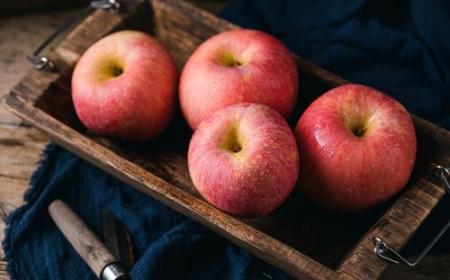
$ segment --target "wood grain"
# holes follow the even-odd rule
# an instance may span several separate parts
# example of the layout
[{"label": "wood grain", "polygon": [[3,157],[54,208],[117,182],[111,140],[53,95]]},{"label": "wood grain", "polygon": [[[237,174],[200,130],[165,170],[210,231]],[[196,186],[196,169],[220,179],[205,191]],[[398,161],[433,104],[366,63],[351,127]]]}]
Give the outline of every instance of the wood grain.
[{"label": "wood grain", "polygon": [[[23,203],[23,195],[28,187],[30,177],[38,162],[43,148],[49,140],[45,135],[33,128],[25,124],[18,118],[10,113],[2,106],[0,110],[0,240],[3,240],[6,216]],[[0,18],[0,33],[9,40],[0,40],[0,65],[2,69],[0,73],[0,98],[4,97],[9,91],[31,67],[25,57],[63,21],[77,11],[75,10],[64,11],[38,14],[21,17]],[[6,270],[6,264],[2,248],[0,246],[0,279],[9,279]]]},{"label": "wood grain", "polygon": [[[0,18],[0,33],[8,40],[0,40],[0,64],[2,67],[0,73],[0,97],[5,96],[14,85],[23,77],[27,70],[31,68],[30,63],[26,60],[26,56],[28,55],[48,36],[67,18],[72,16],[78,10],[68,10],[70,11],[45,13],[20,17]],[[4,108],[0,106],[0,124],[21,125],[20,119],[11,114]],[[0,1],[3,2],[15,2],[13,1]]]},{"label": "wood grain", "polygon": [[0,280],[8,280],[9,278],[8,273],[7,275],[6,269],[7,263],[5,261],[1,260],[0,261]]},{"label": "wood grain", "polygon": [[59,9],[65,9],[79,6],[83,5],[88,4],[89,0],[67,0],[63,1],[55,0],[35,0],[31,1],[25,0],[16,0],[12,1],[0,1],[0,16],[8,16],[26,13],[31,12],[38,12],[49,11]]},{"label": "wood grain", "polygon": [[[407,189],[400,198],[370,213],[357,216],[347,217],[321,212],[299,194],[294,194],[283,207],[271,215],[260,219],[248,220],[234,218],[215,209],[200,198],[192,186],[187,170],[185,157],[189,131],[179,116],[165,134],[158,140],[133,147],[94,136],[85,131],[74,115],[70,100],[70,93],[67,86],[73,64],[82,52],[95,40],[116,29],[131,24],[126,14],[116,15],[97,11],[77,28],[53,53],[52,58],[59,64],[58,72],[48,73],[32,70],[13,91],[7,101],[9,108],[21,117],[47,133],[58,142],[145,193],[152,196],[182,213],[202,223],[258,256],[298,277],[325,279],[373,279],[378,277],[387,265],[372,254],[371,238],[376,235],[382,237],[391,245],[397,248],[401,248],[443,195],[442,189],[431,175],[429,166],[433,163],[449,163],[449,136],[448,132],[418,118],[414,118],[419,139],[419,157],[414,176]],[[134,24],[138,24],[141,17],[141,28],[156,35],[175,57],[179,67],[200,42],[217,32],[238,27],[185,3],[175,0],[157,1],[151,1],[153,14],[153,28],[146,24],[149,15],[133,16]],[[302,89],[319,94],[329,88],[345,82],[340,78],[297,57]],[[298,105],[292,123],[310,100],[302,100]],[[141,7],[142,3],[136,2],[137,7]]]},{"label": "wood grain", "polygon": [[28,186],[29,179],[36,167],[36,165],[39,160],[39,156],[43,148],[46,144],[48,138],[38,131],[33,128],[0,124],[0,154],[2,155],[0,158],[0,205],[5,204],[11,204],[17,207],[21,205],[23,200],[22,196]]}]

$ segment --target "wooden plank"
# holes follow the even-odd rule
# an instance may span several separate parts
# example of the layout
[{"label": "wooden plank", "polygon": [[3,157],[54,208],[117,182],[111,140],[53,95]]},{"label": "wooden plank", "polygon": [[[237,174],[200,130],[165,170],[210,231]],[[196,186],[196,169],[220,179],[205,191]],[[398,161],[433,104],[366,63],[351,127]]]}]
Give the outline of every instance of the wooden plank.
[{"label": "wooden plank", "polygon": [[[16,204],[12,204],[14,203],[14,199],[8,200],[4,200],[2,195],[2,199],[0,201],[0,240],[4,239],[5,228],[5,224],[6,218],[14,209],[20,205],[21,201],[15,203],[18,203]],[[7,272],[6,271],[7,263],[4,259],[4,255],[3,248],[0,248],[0,280],[9,280],[9,277]],[[15,197],[16,200],[24,194],[20,194]],[[1,182],[0,178],[0,183],[2,186],[5,185],[5,182]],[[0,194],[1,192],[3,195],[3,190],[0,190]],[[20,189],[20,187],[18,191],[19,193]]]},{"label": "wooden plank", "polygon": [[40,153],[48,141],[48,138],[35,129],[27,127],[21,127],[5,125],[0,125],[0,154],[2,155],[0,158],[0,178],[28,180],[32,174],[36,167],[36,163],[38,162]]},{"label": "wooden plank", "polygon": [[[23,195],[28,187],[30,177],[36,168],[42,149],[47,143],[47,137],[40,132],[33,128],[29,127],[0,124],[0,216],[0,240],[4,239],[4,222],[7,215],[15,208],[20,206],[23,202]],[[0,260],[3,255],[3,251],[0,246]],[[0,272],[3,270],[0,267]]]},{"label": "wooden plank", "polygon": [[[0,240],[4,240],[5,228],[5,224],[7,216],[19,205],[12,204],[14,203],[14,201],[10,202],[1,200],[3,201],[0,201]],[[1,248],[0,251],[0,275],[4,271],[6,267],[6,263],[3,263],[4,255],[3,248]]]},{"label": "wooden plank", "polygon": [[0,201],[3,202],[7,202],[12,204],[16,207],[20,206],[23,201],[23,195],[28,186],[28,180],[0,177],[0,193],[2,193],[2,197]]},{"label": "wooden plank", "polygon": [[[52,33],[54,29],[69,17],[78,12],[78,10],[68,10],[70,11],[45,13],[21,17],[0,18],[0,33],[8,40],[0,40],[0,64],[3,68],[0,72],[0,98],[3,98],[9,91],[24,75],[31,67],[30,63],[26,60],[26,56],[32,53],[37,46],[48,36]],[[4,107],[0,107],[0,124],[20,124],[21,120],[8,112]],[[16,2],[14,1],[1,1],[4,2]]]},{"label": "wooden plank", "polygon": [[54,0],[35,0],[31,1],[25,0],[17,0],[13,1],[0,1],[0,16],[8,16],[30,12],[38,12],[54,10],[59,9],[64,9],[85,5],[90,1],[86,0],[68,0],[64,1]]},{"label": "wooden plank", "polygon": [[[3,240],[6,215],[23,203],[23,195],[28,186],[29,178],[36,167],[42,149],[47,142],[47,138],[41,133],[34,129],[23,125],[21,120],[7,111],[2,105],[0,111],[0,240]],[[9,40],[0,40],[0,63],[2,70],[0,74],[0,98],[4,97],[8,92],[31,67],[29,63],[25,58],[29,54],[62,22],[68,17],[77,12],[77,10],[70,11],[45,13],[23,17],[5,18],[0,18],[0,32]],[[3,250],[0,246],[0,279],[9,279],[6,272],[6,263],[3,259]]]},{"label": "wooden plank", "polygon": [[413,269],[405,266],[400,265],[396,266],[392,266],[388,269],[382,274],[381,279],[392,280],[402,279],[419,280],[448,280],[450,277],[450,257],[447,253],[447,255],[431,255],[426,257],[418,266]]},{"label": "wooden plank", "polygon": [[0,280],[8,280],[10,279],[6,271],[6,262],[2,260],[0,260]]}]

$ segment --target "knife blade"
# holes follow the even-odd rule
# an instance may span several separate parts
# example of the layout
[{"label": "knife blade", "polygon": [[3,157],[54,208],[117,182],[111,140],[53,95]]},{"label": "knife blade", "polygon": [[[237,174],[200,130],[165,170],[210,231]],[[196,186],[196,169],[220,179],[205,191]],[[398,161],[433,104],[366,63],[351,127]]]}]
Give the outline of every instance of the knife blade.
[{"label": "knife blade", "polygon": [[103,238],[105,245],[110,251],[113,255],[117,257],[123,265],[127,271],[131,270],[135,262],[135,257],[133,245],[131,236],[126,226],[108,210],[103,209],[102,213],[103,231]]}]

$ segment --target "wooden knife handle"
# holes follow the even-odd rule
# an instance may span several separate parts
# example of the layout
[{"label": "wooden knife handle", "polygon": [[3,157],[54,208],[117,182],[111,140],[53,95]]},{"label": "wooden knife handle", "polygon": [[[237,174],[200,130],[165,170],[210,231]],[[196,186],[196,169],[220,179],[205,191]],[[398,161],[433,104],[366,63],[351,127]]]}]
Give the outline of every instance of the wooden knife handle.
[{"label": "wooden knife handle", "polygon": [[109,264],[117,262],[117,259],[107,250],[105,246],[80,218],[80,217],[69,208],[67,204],[60,200],[55,200],[49,205],[48,210],[51,217],[55,223],[77,252],[99,278],[101,278],[103,269]]}]

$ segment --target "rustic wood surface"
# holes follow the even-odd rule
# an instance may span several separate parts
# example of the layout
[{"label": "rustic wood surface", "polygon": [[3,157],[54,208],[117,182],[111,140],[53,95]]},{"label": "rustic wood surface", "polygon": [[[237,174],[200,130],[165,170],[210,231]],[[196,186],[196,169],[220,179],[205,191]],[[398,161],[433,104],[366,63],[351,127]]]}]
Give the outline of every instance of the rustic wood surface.
[{"label": "rustic wood surface", "polygon": [[16,0],[12,1],[0,1],[0,16],[8,16],[13,14],[18,15],[28,12],[34,12],[51,11],[59,9],[65,9],[77,7],[88,3],[88,0],[67,0],[63,1],[57,0],[31,0],[33,1],[25,0]]},{"label": "rustic wood surface", "polygon": [[[38,160],[40,151],[46,142],[46,138],[31,128],[23,125],[19,120],[2,110],[0,112],[0,148],[2,152],[0,156],[0,179],[2,183],[0,190],[0,206],[3,212],[8,212],[13,208],[20,205],[23,192],[26,188],[28,179]],[[11,35],[6,37],[12,39],[0,41],[0,62],[3,67],[0,78],[2,82],[0,85],[1,93],[5,94],[29,68],[23,57],[33,49],[62,19],[72,12],[65,12],[50,15],[46,14],[35,16],[28,16],[20,18],[8,19],[8,18],[0,20],[0,34],[6,32]],[[385,272],[383,279],[450,279],[450,270],[448,265],[450,261],[449,254],[441,256],[428,256],[417,269],[413,270],[399,266],[393,266]],[[0,272],[6,264],[0,261]],[[0,279],[5,276],[4,272],[1,272]],[[28,28],[33,25],[33,29]]]}]

